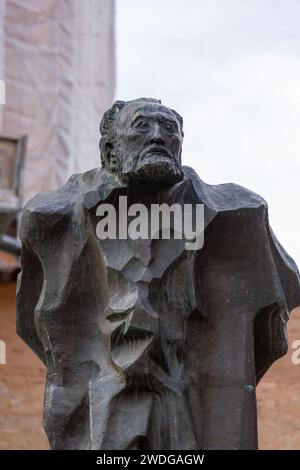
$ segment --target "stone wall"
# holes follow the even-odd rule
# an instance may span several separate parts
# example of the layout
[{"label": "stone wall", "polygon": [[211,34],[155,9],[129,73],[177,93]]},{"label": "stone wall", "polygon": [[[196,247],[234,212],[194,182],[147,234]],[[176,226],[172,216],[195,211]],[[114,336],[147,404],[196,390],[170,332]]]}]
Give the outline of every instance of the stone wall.
[{"label": "stone wall", "polygon": [[[101,115],[113,100],[115,68],[114,43],[114,0],[89,0],[85,2],[81,0],[1,0],[4,16],[0,22],[0,72],[6,83],[6,105],[2,107],[2,132],[15,135],[28,134],[29,138],[25,174],[25,199],[28,199],[37,192],[54,189],[65,183],[69,175],[75,172],[80,172],[99,165],[99,124]],[[4,50],[3,64],[1,69],[1,46]]]}]

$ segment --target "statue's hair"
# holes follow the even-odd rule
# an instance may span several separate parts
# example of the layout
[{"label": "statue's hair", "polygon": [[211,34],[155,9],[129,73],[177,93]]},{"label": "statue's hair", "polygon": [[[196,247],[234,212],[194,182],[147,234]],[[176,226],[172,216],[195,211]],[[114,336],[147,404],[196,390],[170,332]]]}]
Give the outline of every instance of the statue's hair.
[{"label": "statue's hair", "polygon": [[[119,111],[129,104],[141,102],[150,103],[154,103],[161,104],[160,100],[152,98],[147,98],[143,97],[134,100],[128,101],[115,101],[111,107],[104,113],[100,125],[100,129],[101,137],[99,145],[100,146],[101,160],[102,166],[107,167],[110,165],[110,158],[108,158],[108,155],[113,156],[114,152],[114,148],[116,139],[116,135],[115,126],[116,116]],[[183,130],[183,120],[181,116],[174,110],[170,109],[178,121],[179,122],[180,130],[182,136],[184,135]]]}]

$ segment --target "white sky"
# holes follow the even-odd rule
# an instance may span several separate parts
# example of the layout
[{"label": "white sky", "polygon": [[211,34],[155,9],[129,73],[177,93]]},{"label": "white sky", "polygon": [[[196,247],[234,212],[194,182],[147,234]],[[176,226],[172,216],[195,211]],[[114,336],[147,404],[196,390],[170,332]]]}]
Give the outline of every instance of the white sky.
[{"label": "white sky", "polygon": [[212,184],[234,182],[242,185],[260,194],[268,201],[271,225],[280,241],[300,267],[300,131],[300,0],[117,0],[117,84],[116,99],[132,99],[142,96],[160,98],[163,103],[175,109],[183,116],[185,136],[183,151],[183,163],[193,167],[204,181]]}]

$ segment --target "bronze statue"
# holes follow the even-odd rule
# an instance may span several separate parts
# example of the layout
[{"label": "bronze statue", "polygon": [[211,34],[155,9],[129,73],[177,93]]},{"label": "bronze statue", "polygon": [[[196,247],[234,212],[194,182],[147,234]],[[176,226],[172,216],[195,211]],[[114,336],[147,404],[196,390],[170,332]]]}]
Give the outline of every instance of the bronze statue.
[{"label": "bronze statue", "polygon": [[[142,98],[127,102],[118,101],[104,114],[101,124],[101,167],[80,175],[73,175],[64,187],[56,191],[35,196],[24,209],[21,230],[23,270],[18,282],[17,319],[19,334],[47,366],[47,379],[45,397],[44,426],[53,449],[257,449],[256,397],[255,388],[257,383],[274,361],[287,352],[286,325],[291,310],[300,304],[299,274],[296,265],[276,240],[269,225],[267,204],[260,196],[235,184],[211,185],[204,183],[191,168],[180,165],[183,130],[182,117],[156,100]],[[96,232],[98,208],[107,203],[116,208],[120,196],[126,196],[129,204],[143,203],[147,208],[152,204],[204,204],[204,244],[201,249],[187,250],[184,239],[99,239]]]}]

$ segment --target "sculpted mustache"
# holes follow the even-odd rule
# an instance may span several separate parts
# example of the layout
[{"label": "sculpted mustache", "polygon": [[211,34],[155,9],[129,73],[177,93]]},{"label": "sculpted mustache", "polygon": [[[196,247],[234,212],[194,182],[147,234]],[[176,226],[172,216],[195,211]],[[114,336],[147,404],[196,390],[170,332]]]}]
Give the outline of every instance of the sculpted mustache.
[{"label": "sculpted mustache", "polygon": [[143,154],[152,153],[158,153],[167,154],[165,155],[171,156],[170,155],[167,149],[163,147],[159,146],[148,146],[143,152]]},{"label": "sculpted mustache", "polygon": [[148,147],[148,148],[144,150],[141,156],[143,158],[150,154],[155,154],[155,153],[164,155],[168,157],[174,164],[176,164],[178,163],[173,155],[168,152],[168,150],[163,147],[153,146],[152,147]]},{"label": "sculpted mustache", "polygon": [[[160,154],[160,153],[168,157],[174,166],[177,171],[180,170],[180,165],[176,158],[171,154],[163,147],[155,146],[150,146],[144,150],[141,154],[137,155],[131,155],[131,158],[124,162],[122,162],[122,171],[126,171],[124,172],[131,171],[136,171],[138,164],[139,166],[139,161],[142,160],[150,154],[152,153],[155,154],[155,153]],[[132,167],[130,166],[133,165]]]}]

